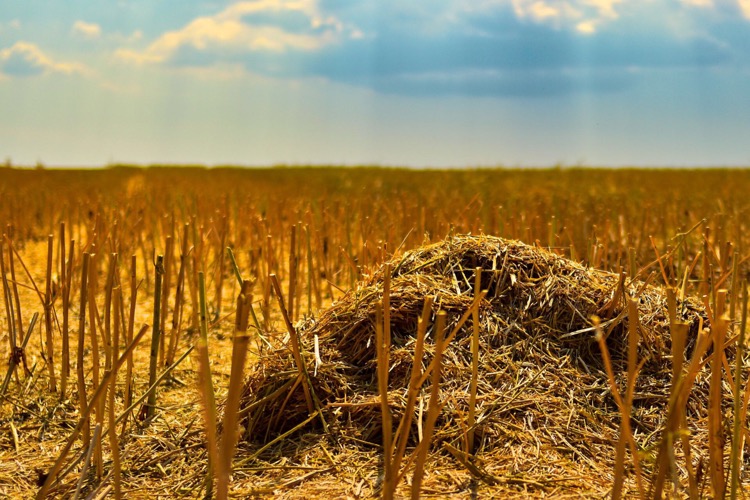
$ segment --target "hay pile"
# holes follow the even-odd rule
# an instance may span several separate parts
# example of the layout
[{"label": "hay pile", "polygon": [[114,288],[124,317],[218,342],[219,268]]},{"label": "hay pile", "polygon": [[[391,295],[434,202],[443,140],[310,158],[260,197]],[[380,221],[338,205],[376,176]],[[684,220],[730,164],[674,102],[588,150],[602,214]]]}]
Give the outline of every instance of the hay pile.
[{"label": "hay pile", "polygon": [[[537,247],[489,236],[456,236],[439,243],[411,251],[391,262],[391,325],[392,333],[389,395],[396,428],[403,415],[419,317],[426,297],[434,297],[433,320],[439,308],[449,313],[449,329],[472,304],[475,268],[482,268],[482,290],[489,290],[480,307],[480,350],[477,418],[478,454],[492,454],[494,466],[525,477],[557,477],[573,464],[596,473],[611,471],[620,418],[606,379],[590,319],[595,314],[602,319],[621,391],[624,386],[627,323],[625,294],[638,298],[641,327],[640,358],[649,358],[638,379],[634,404],[633,432],[642,449],[654,445],[660,437],[671,378],[666,295],[662,289],[585,267]],[[376,305],[383,297],[384,266],[316,318],[298,325],[310,376],[331,435],[380,445],[381,429],[374,346]],[[302,387],[291,382],[297,375],[290,350],[283,349],[265,356],[248,382],[243,404],[247,434],[253,442],[266,442],[304,421],[309,416]],[[468,405],[471,360],[470,337],[473,326],[470,318],[445,350],[440,394],[443,407],[435,429],[435,440],[461,448]],[[690,299],[678,304],[678,315],[691,325],[686,357],[690,352],[700,319],[706,316],[700,303]],[[695,422],[704,416],[707,386],[701,375],[689,403],[688,419]],[[434,333],[429,329],[423,367],[432,359]],[[319,340],[320,361],[316,364],[313,354],[314,338]],[[705,432],[695,428],[694,446],[703,441]],[[307,432],[322,426],[317,419],[304,427]],[[423,389],[425,408],[429,397],[429,380]],[[415,443],[417,423],[410,429]]]}]

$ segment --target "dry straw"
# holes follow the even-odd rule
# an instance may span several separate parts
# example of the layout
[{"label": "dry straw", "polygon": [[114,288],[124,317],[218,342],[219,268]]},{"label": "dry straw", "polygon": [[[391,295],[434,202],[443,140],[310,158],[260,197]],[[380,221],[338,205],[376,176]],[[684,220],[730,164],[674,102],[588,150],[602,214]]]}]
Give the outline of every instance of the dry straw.
[{"label": "dry straw", "polygon": [[[250,377],[241,409],[247,437],[264,444],[302,425],[314,421],[306,383],[309,379],[330,432],[352,442],[369,442],[389,450],[384,457],[387,490],[393,491],[393,481],[404,477],[400,468],[407,441],[414,450],[419,430],[426,431],[416,400],[429,401],[435,419],[429,443],[439,443],[470,470],[488,482],[516,484],[522,475],[524,484],[539,487],[576,476],[599,477],[602,471],[617,471],[617,487],[642,492],[640,455],[644,450],[658,447],[664,427],[673,373],[670,358],[670,315],[665,290],[621,275],[588,268],[537,247],[490,236],[458,236],[409,252],[383,265],[317,318],[301,322],[290,334],[290,348],[267,353]],[[701,327],[710,325],[703,307],[696,299],[675,299],[674,320],[686,325],[687,337],[680,353],[690,359]],[[300,352],[312,352],[315,336],[319,341],[320,360],[316,375],[306,378],[301,372],[313,373],[312,367],[300,366]],[[706,396],[690,394],[689,409],[698,416],[707,416]],[[491,455],[496,468],[509,474],[500,478],[483,472],[479,457]],[[692,428],[693,436],[688,446],[706,451],[707,431]],[[439,310],[445,312],[446,329],[443,350],[435,325]],[[702,372],[693,374],[697,393],[707,392],[708,377]],[[430,398],[435,380],[440,380],[440,406]],[[605,347],[612,378],[608,380],[600,345]],[[638,474],[624,465],[627,449]],[[390,422],[393,430],[383,434],[383,422]],[[385,340],[389,343],[389,352],[377,349]],[[423,342],[418,331],[429,323]],[[601,329],[601,344],[596,342],[596,328]],[[594,317],[602,319],[598,327],[591,321]],[[440,365],[440,378],[431,372]],[[387,376],[387,399],[382,393]],[[628,321],[636,312],[640,321]],[[416,352],[419,365],[413,367]]]}]

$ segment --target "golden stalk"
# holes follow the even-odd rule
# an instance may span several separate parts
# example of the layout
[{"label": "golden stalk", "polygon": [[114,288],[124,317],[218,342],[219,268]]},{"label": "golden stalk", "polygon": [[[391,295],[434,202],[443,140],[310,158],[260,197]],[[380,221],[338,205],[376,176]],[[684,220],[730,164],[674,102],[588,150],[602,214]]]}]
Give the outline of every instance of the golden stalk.
[{"label": "golden stalk", "polygon": [[[392,416],[388,399],[388,376],[390,368],[391,324],[390,286],[391,280],[391,265],[386,263],[384,271],[384,279],[381,318],[376,317],[376,344],[378,380],[381,403],[383,443],[384,471],[383,496],[388,500],[392,498],[395,492],[394,473],[392,466],[392,449],[393,437]],[[380,328],[380,334],[377,333]]]},{"label": "golden stalk", "polygon": [[[638,454],[637,445],[633,437],[630,422],[630,409],[626,401],[623,400],[617,387],[612,366],[611,360],[604,333],[601,328],[598,318],[594,318],[594,323],[596,334],[596,339],[600,348],[603,361],[611,392],[619,409],[621,414],[621,429],[620,434],[629,445],[637,468],[638,465]],[[616,470],[615,474],[616,483],[613,489],[613,497],[621,493],[616,489],[618,480],[617,478],[623,474],[621,470]],[[639,481],[639,494],[641,498],[645,498],[645,494],[642,486]],[[624,457],[624,450],[621,452],[616,452]],[[637,474],[636,478],[640,479],[640,474]]]},{"label": "golden stalk", "polygon": [[416,401],[420,391],[421,387],[417,385],[421,376],[425,337],[430,322],[430,318],[432,307],[433,297],[426,297],[421,316],[418,322],[417,335],[407,396],[407,401],[404,412],[404,417],[401,421],[394,437],[394,448],[396,448],[393,460],[393,470],[397,474],[393,484],[397,485],[405,472],[400,470],[406,447],[410,434]]},{"label": "golden stalk", "polygon": [[[90,261],[90,254],[84,252],[83,256],[81,277],[80,292],[79,322],[77,352],[77,387],[79,406],[79,410],[82,414],[85,411],[87,403],[84,363],[85,325],[87,297],[88,293],[87,287]],[[90,438],[90,423],[86,422],[83,428],[83,446],[88,447]]]},{"label": "golden stalk", "polygon": [[217,489],[217,499],[222,500],[227,499],[232,466],[232,461],[238,436],[238,414],[244,379],[244,369],[250,337],[247,332],[252,299],[251,290],[252,282],[248,280],[243,280],[241,292],[238,297],[235,321],[235,333],[233,338],[232,361],[228,393],[223,418],[223,431],[219,446]]},{"label": "golden stalk", "polygon": [[199,367],[198,372],[198,387],[202,403],[208,455],[207,488],[207,496],[210,496],[213,482],[213,475],[218,465],[218,449],[216,431],[217,413],[216,409],[215,394],[212,382],[208,349],[208,324],[204,273],[198,272],[199,288],[200,314],[200,335],[197,346]]},{"label": "golden stalk", "polygon": [[290,240],[289,263],[289,275],[288,298],[286,304],[287,309],[291,319],[296,321],[295,310],[295,304],[297,281],[297,276],[298,258],[296,244],[296,232],[297,226],[293,224],[290,230]]},{"label": "golden stalk", "polygon": [[50,233],[47,240],[47,259],[46,282],[44,300],[45,328],[46,358],[49,376],[48,389],[51,392],[56,392],[57,388],[54,364],[54,351],[53,330],[52,326],[53,322],[53,303],[51,281],[53,261],[53,237]]},{"label": "golden stalk", "polygon": [[[734,415],[732,445],[730,459],[731,474],[730,479],[730,500],[736,500],[740,487],[740,478],[742,451],[744,447],[744,439],[743,424],[746,418],[747,402],[743,400],[743,392],[741,386],[741,378],[744,362],[747,320],[748,302],[748,281],[742,280],[741,319],[739,337],[736,350],[735,382],[734,391],[733,414]],[[744,394],[750,394],[750,380],[746,384]],[[735,275],[734,279],[739,278]]]},{"label": "golden stalk", "polygon": [[216,310],[215,315],[215,319],[221,317],[223,290],[223,279],[225,264],[225,255],[226,241],[228,229],[228,219],[225,211],[225,213],[221,215],[221,224],[218,233],[219,240],[216,254],[219,260],[215,276],[216,289],[215,290],[215,306]]},{"label": "golden stalk", "polygon": [[[130,277],[130,299],[126,338],[126,345],[132,341],[134,329],[138,285],[136,279],[136,271],[137,258],[135,254],[131,255]],[[131,355],[127,360],[125,382],[125,396],[124,405],[126,408],[131,406],[132,400],[132,384],[134,361]],[[121,436],[125,433],[127,421],[124,421],[121,430]]]},{"label": "golden stalk", "polygon": [[[164,274],[164,257],[158,254],[155,264],[155,280],[154,303],[153,326],[150,354],[149,377],[149,386],[153,386],[157,376],[157,368],[161,333],[160,329],[161,321],[162,278]],[[150,391],[146,405],[146,418],[150,419],[155,415],[156,399],[156,390],[155,388]]]},{"label": "golden stalk", "polygon": [[169,341],[165,363],[170,366],[173,363],[180,337],[180,331],[184,302],[184,293],[185,277],[188,253],[188,240],[189,224],[186,223],[183,228],[183,235],[181,240],[180,255],[180,262],[177,279],[175,294],[175,303],[173,311]]},{"label": "golden stalk", "polygon": [[[97,325],[99,319],[99,315],[96,303],[96,296],[98,292],[97,285],[97,276],[96,255],[92,253],[89,279],[89,288],[88,301],[92,359],[92,371],[93,385],[98,386],[100,382],[100,355]],[[102,437],[100,433],[94,443],[94,461],[96,466],[97,478],[101,478],[103,473]],[[105,398],[98,398],[98,405],[94,408],[95,422],[103,426],[105,406],[104,408]]]},{"label": "golden stalk", "polygon": [[65,242],[65,222],[60,222],[60,231],[59,263],[60,273],[60,292],[62,300],[62,319],[61,332],[62,342],[60,386],[60,397],[63,401],[66,397],[68,379],[70,375],[70,357],[69,334],[69,317],[70,295],[74,241],[70,240],[69,262],[66,261]]},{"label": "golden stalk", "polygon": [[435,342],[435,354],[433,359],[434,367],[432,374],[430,397],[427,415],[424,426],[423,437],[420,442],[412,481],[411,496],[412,500],[417,500],[421,495],[421,485],[423,481],[427,457],[432,439],[432,435],[435,423],[440,412],[439,391],[443,354],[446,343],[445,333],[446,315],[445,311],[439,311],[437,317],[434,330]]},{"label": "golden stalk", "polygon": [[[120,452],[118,438],[116,433],[115,410],[115,396],[118,370],[112,365],[111,371],[112,373],[109,391],[108,406],[109,443],[112,456],[114,476],[114,484],[115,498],[118,500],[122,498],[121,477]],[[118,286],[113,289],[113,297],[114,317],[112,341],[111,349],[113,360],[118,359],[119,351],[120,323],[121,288]]]},{"label": "golden stalk", "polygon": [[715,499],[720,498],[725,494],[726,485],[725,483],[723,454],[724,446],[722,404],[722,359],[724,354],[723,345],[730,321],[724,310],[726,290],[720,290],[717,297],[718,303],[715,313],[715,323],[713,327],[713,342],[714,348],[711,361],[711,375],[709,389],[708,423],[709,453],[709,475]]},{"label": "golden stalk", "polygon": [[[16,316],[15,320],[16,336],[16,340],[23,338],[24,334],[22,311],[15,271],[15,262],[14,255],[19,258],[20,262],[24,268],[23,262],[18,255],[13,244],[13,234],[14,230],[12,225],[7,225],[7,233],[2,236],[7,241],[9,250],[9,271],[11,275],[10,283],[12,284],[12,299],[15,303],[15,312]],[[34,284],[35,290],[37,286]],[[28,275],[29,275],[28,270],[26,270]],[[40,293],[36,290],[38,295]]]},{"label": "golden stalk", "polygon": [[[678,321],[676,312],[677,302],[676,291],[672,286],[666,290],[667,295],[668,311],[670,325],[672,364],[672,386],[677,387],[683,375],[683,360],[689,328],[688,324]],[[691,499],[696,500],[699,495],[698,485],[692,463],[692,455],[687,427],[687,415],[684,407],[680,406],[675,409],[679,413],[674,416],[674,435],[679,435],[685,460],[685,467],[688,477],[688,491]],[[669,465],[672,472],[677,470],[677,465],[673,463]],[[668,455],[673,460],[673,452]]]},{"label": "golden stalk", "polygon": [[667,407],[667,427],[664,432],[664,436],[661,442],[656,462],[657,467],[652,480],[651,490],[654,498],[661,498],[667,472],[670,468],[669,455],[671,451],[672,441],[671,437],[679,427],[679,414],[685,406],[695,380],[700,370],[703,366],[703,356],[712,344],[713,336],[705,330],[700,330],[691,359],[682,376],[673,381]]},{"label": "golden stalk", "polygon": [[[474,454],[475,450],[476,401],[477,397],[479,358],[479,324],[480,320],[478,308],[474,308],[472,316],[472,324],[471,353],[472,357],[468,415],[467,422],[467,432],[466,436],[467,444],[466,450],[468,454]],[[482,267],[476,267],[475,272],[474,294],[478,294],[481,289],[481,281]]]},{"label": "golden stalk", "polygon": [[163,275],[161,285],[161,299],[160,303],[163,311],[160,311],[159,338],[159,353],[158,366],[162,367],[169,364],[166,360],[168,347],[166,344],[166,321],[168,314],[169,297],[171,290],[172,263],[174,250],[173,228],[171,228],[170,234],[166,236],[163,269]]}]

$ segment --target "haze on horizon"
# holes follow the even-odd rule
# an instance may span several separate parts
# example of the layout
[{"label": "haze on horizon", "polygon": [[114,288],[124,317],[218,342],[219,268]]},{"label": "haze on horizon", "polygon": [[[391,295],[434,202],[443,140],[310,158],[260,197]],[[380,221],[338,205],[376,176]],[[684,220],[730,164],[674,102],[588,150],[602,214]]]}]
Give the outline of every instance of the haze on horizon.
[{"label": "haze on horizon", "polygon": [[164,163],[264,165],[281,164],[372,164],[418,166],[527,166],[566,165],[699,166],[750,165],[750,0],[435,0],[427,2],[387,0],[263,0],[241,1],[132,0],[31,0],[23,2],[0,0],[0,156],[18,164],[97,166],[112,163]]}]

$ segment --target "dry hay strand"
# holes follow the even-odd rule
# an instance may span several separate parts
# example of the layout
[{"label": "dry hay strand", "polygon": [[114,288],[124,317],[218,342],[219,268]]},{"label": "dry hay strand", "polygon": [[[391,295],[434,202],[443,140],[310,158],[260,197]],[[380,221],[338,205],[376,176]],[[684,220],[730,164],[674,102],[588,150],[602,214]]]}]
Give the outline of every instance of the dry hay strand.
[{"label": "dry hay strand", "polygon": [[[432,320],[440,309],[449,312],[449,332],[472,303],[475,268],[482,268],[481,287],[488,292],[480,305],[480,350],[476,429],[479,456],[492,454],[494,466],[510,474],[537,472],[538,477],[560,474],[572,464],[600,477],[612,469],[620,418],[607,381],[591,322],[593,315],[601,318],[621,393],[625,387],[627,352],[627,297],[637,297],[641,329],[639,357],[648,359],[639,374],[633,404],[633,432],[640,447],[645,450],[657,444],[664,424],[671,377],[669,322],[664,289],[584,266],[537,247],[491,236],[455,236],[433,245],[413,250],[390,262],[391,346],[388,396],[395,430],[404,414],[418,322],[426,297],[433,297]],[[381,267],[319,316],[298,324],[310,378],[330,435],[380,445],[382,432],[377,384],[375,342],[376,305],[382,301],[386,265]],[[285,348],[266,355],[248,380],[242,406],[248,440],[263,444],[300,424],[310,415],[291,352]],[[463,450],[471,373],[471,334],[473,326],[470,317],[445,350],[440,393],[442,408],[435,430],[435,443],[447,442]],[[689,358],[701,322],[708,327],[704,307],[692,297],[678,303],[678,318],[691,326],[685,356]],[[688,403],[688,420],[695,423],[706,417],[707,383],[702,373]],[[432,358],[434,332],[429,328],[422,363],[423,370]],[[706,442],[705,430],[692,428],[695,457],[704,453],[697,444]],[[409,439],[415,444],[420,418],[418,403]],[[421,389],[424,409],[429,395],[429,379]],[[319,362],[312,355],[316,336],[319,344]],[[305,426],[308,433],[316,424],[321,428],[319,420]]]}]

